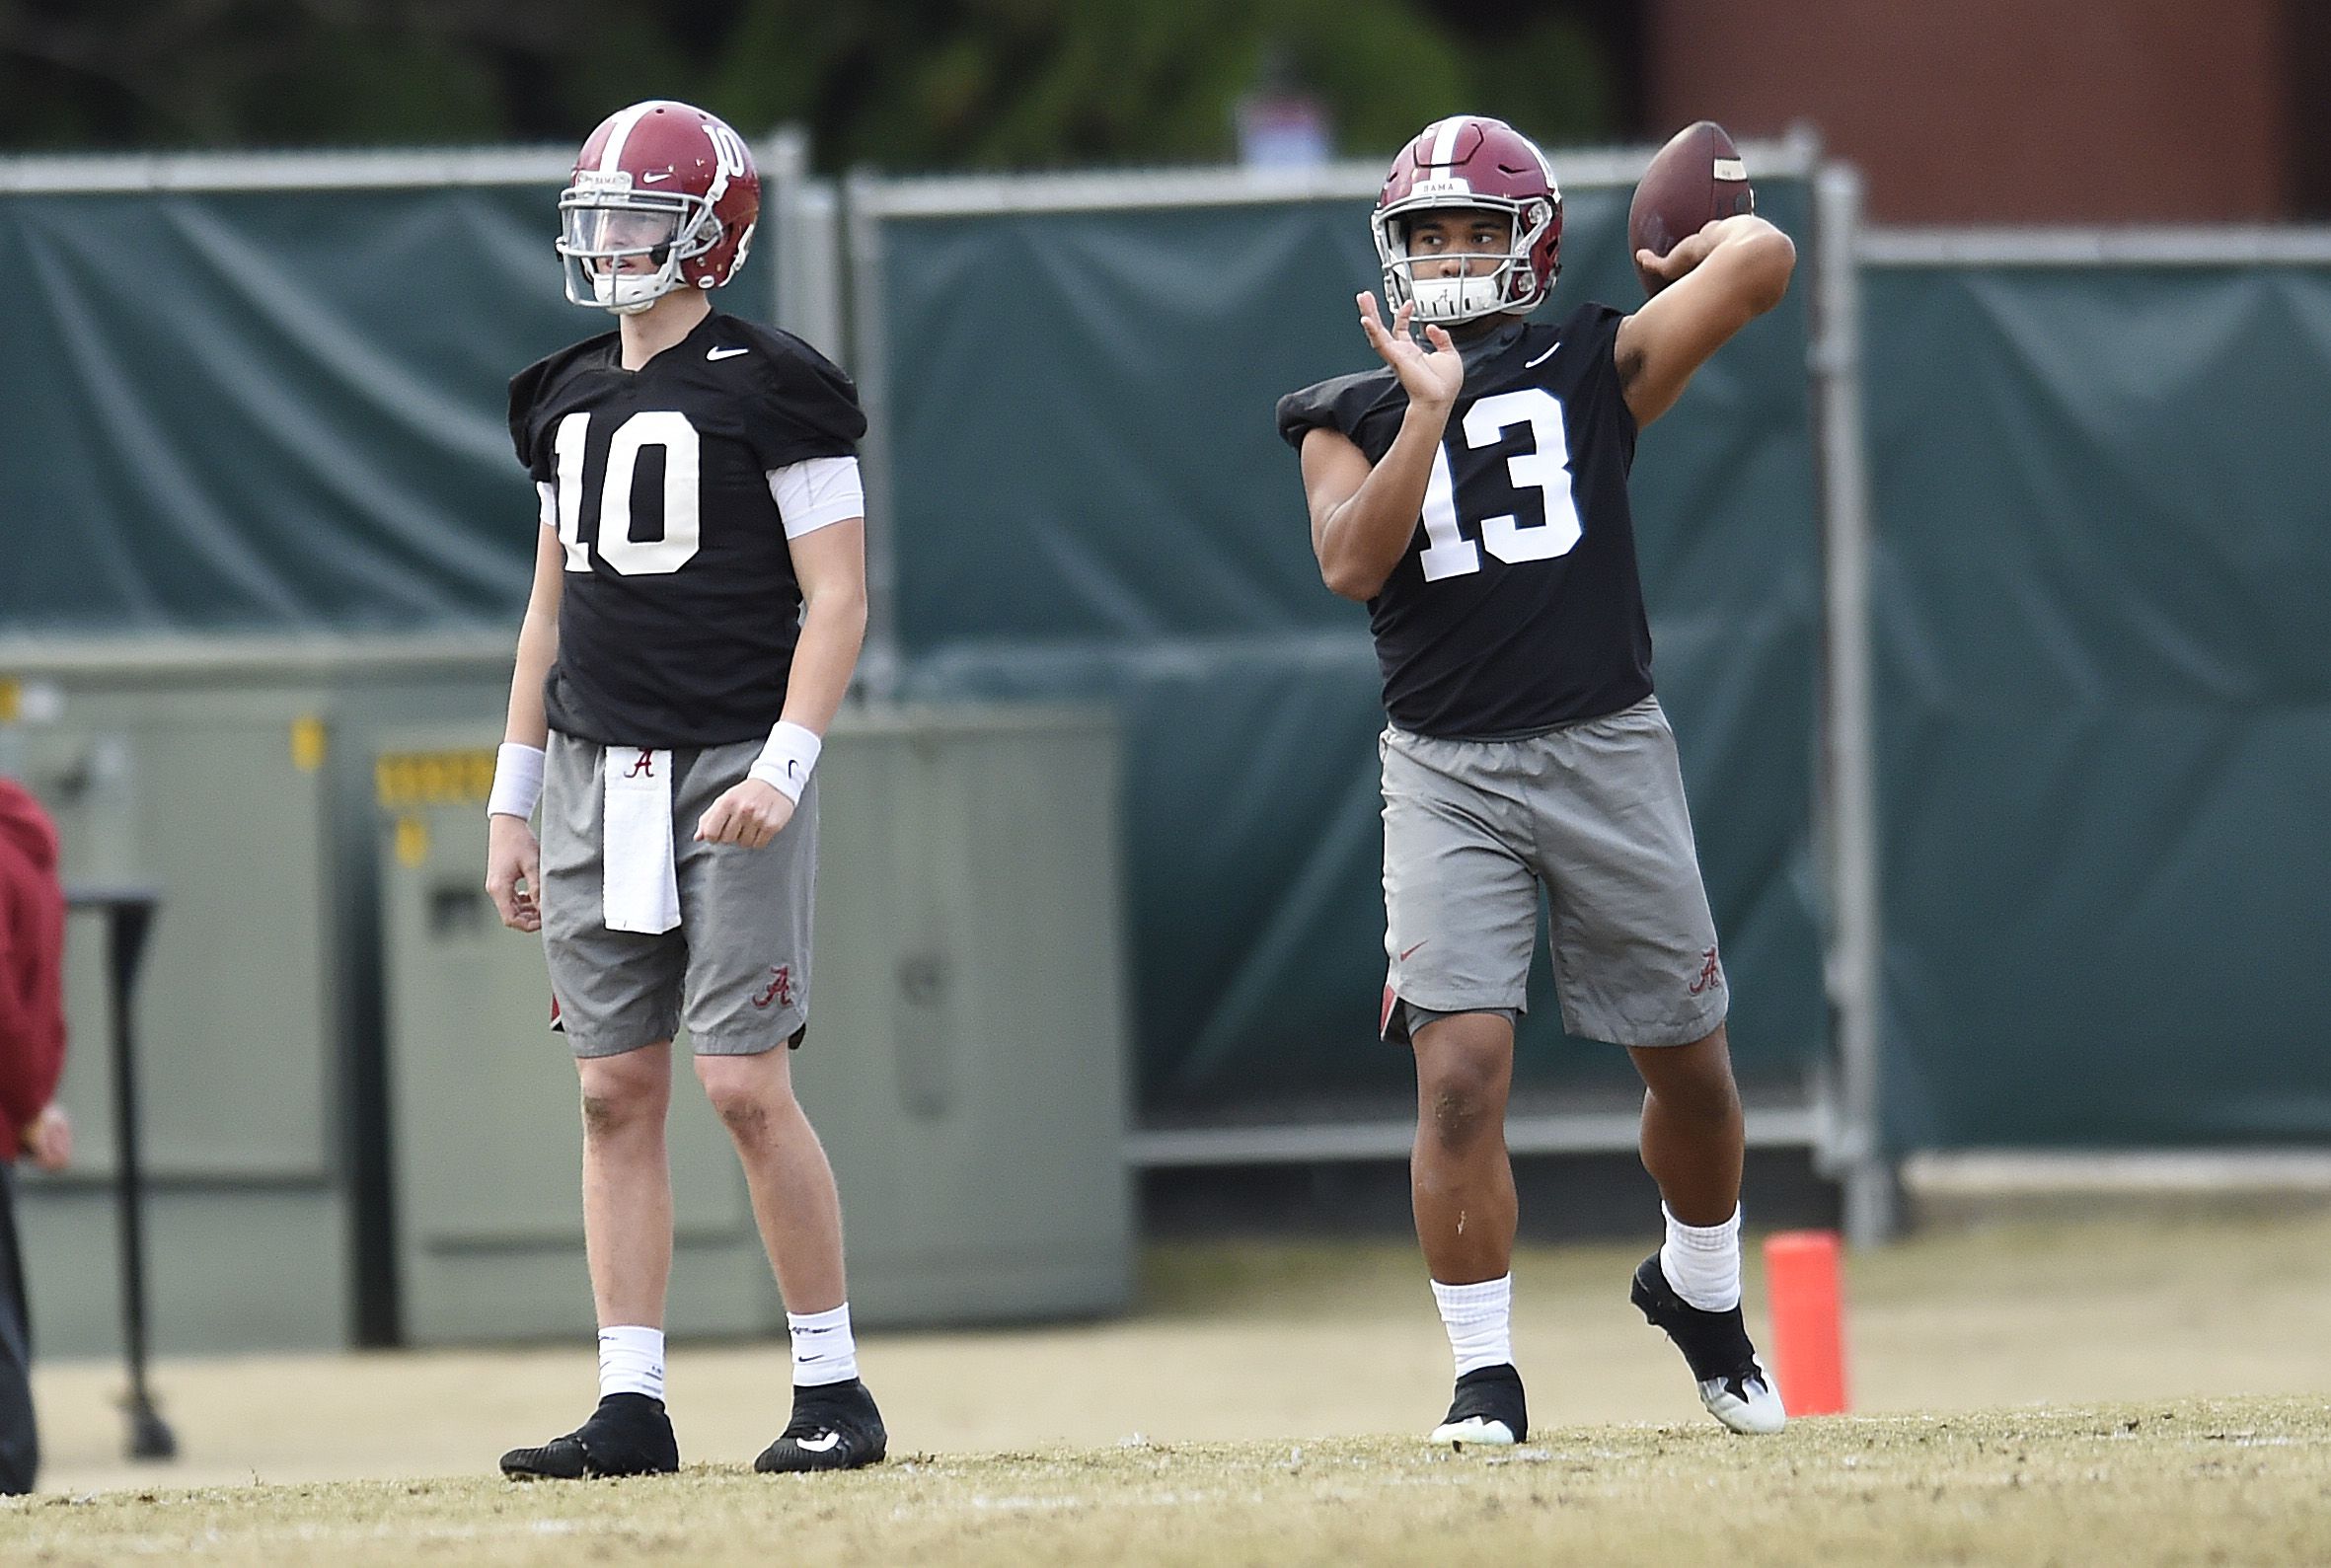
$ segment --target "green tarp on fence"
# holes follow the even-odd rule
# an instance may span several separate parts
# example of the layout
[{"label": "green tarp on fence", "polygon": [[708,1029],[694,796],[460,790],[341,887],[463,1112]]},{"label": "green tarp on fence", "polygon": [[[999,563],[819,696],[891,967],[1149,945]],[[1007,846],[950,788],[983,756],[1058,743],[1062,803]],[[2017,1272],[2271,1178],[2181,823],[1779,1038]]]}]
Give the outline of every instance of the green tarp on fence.
[{"label": "green tarp on fence", "polygon": [[2331,586],[2331,268],[2203,266],[2052,268],[1940,265],[1873,268],[1864,278],[1886,945],[1885,1031],[1891,1140],[1899,1147],[2319,1139],[2331,1134],[2331,920],[2321,886],[2331,856],[2331,668],[2322,626]]},{"label": "green tarp on fence", "polygon": [[505,380],[523,362],[605,327],[601,318],[564,303],[554,252],[556,187],[96,194],[16,194],[0,197],[0,329],[12,373],[0,379],[0,474],[7,476],[6,567],[0,570],[0,627],[12,631],[418,630],[464,623],[512,624],[531,570],[533,504],[506,438]]},{"label": "green tarp on fence", "polygon": [[[1361,201],[1286,201],[1187,209],[894,219],[884,225],[882,313],[904,684],[913,695],[1115,695],[1124,706],[1131,765],[1126,805],[1142,1105],[1158,1113],[1349,1089],[1400,1091],[1407,1065],[1372,1042],[1382,970],[1374,735],[1381,721],[1363,613],[1317,583],[1293,455],[1274,437],[1271,406],[1286,389],[1368,362],[1350,295],[1378,283]],[[605,323],[563,302],[552,253],[551,186],[0,196],[0,263],[17,282],[0,311],[18,373],[0,386],[0,457],[11,498],[0,628],[12,633],[513,629],[531,559],[534,501],[506,447],[502,386],[513,368]],[[1662,693],[1681,733],[1708,877],[1737,991],[1735,1044],[1748,1069],[1793,1075],[1826,1040],[1810,834],[1819,585],[1801,290],[1732,346],[1641,445],[1635,493]],[[1573,191],[1558,301],[1637,298],[1621,238],[1624,190]],[[1523,1076],[1540,1081],[1624,1071],[1607,1049],[1557,1050],[1551,993],[1541,975]],[[1767,212],[1802,235],[1808,189],[1781,180],[1762,191]],[[758,315],[761,260],[722,306]]]},{"label": "green tarp on fence", "polygon": [[[1143,1106],[1168,1114],[1300,1094],[1404,1089],[1406,1059],[1372,1043],[1384,969],[1375,742],[1382,718],[1364,613],[1318,583],[1294,456],[1272,433],[1275,398],[1300,384],[1370,364],[1351,296],[1380,284],[1362,201],[890,218],[881,231],[883,327],[901,638],[915,695],[1113,695],[1127,707],[1131,889]],[[1633,485],[1662,696],[1679,729],[1712,897],[1736,985],[1734,1042],[1746,1072],[1793,1076],[1827,1040],[1811,838],[1819,575],[1802,291],[1731,345],[1640,446]],[[1571,192],[1555,313],[1584,298],[1639,300],[1623,242],[1624,189]],[[1549,986],[1539,976],[1521,1075],[1540,1083],[1626,1073],[1609,1047],[1562,1047]],[[1772,181],[1759,194],[1768,215],[1804,235],[1810,200],[1803,185]]]},{"label": "green tarp on fence", "polygon": [[[2316,1042],[2331,924],[2315,885],[2331,845],[2315,782],[2331,776],[2331,672],[2318,624],[2331,595],[2331,267],[1934,264],[1867,271],[1864,363],[1876,506],[1876,622],[1891,1137],[1895,1146],[2316,1138],[2331,1133],[2331,1056]],[[1405,1064],[1370,1044],[1380,976],[1374,672],[1361,614],[1316,583],[1293,457],[1271,434],[1271,400],[1296,384],[1368,363],[1348,297],[1377,282],[1359,202],[1291,201],[1179,209],[889,218],[881,305],[906,687],[922,695],[1113,695],[1127,716],[1130,876],[1143,1105],[1164,1114],[1298,1094],[1397,1089]],[[13,373],[0,382],[0,630],[11,634],[511,627],[526,584],[534,503],[505,446],[501,386],[513,367],[603,323],[560,300],[547,186],[0,195],[1,322]],[[1727,350],[1641,447],[1635,491],[1662,694],[1676,719],[1737,999],[1736,1047],[1749,1071],[1794,1071],[1825,1042],[1812,821],[1819,582],[1801,282],[1789,304]],[[1635,298],[1619,240],[1622,190],[1573,191],[1560,300]],[[1564,1080],[1616,1068],[1608,1053],[1560,1048],[1541,976],[1524,1076]],[[1765,210],[1805,238],[1806,187],[1767,181]],[[723,306],[760,315],[755,271]]]}]

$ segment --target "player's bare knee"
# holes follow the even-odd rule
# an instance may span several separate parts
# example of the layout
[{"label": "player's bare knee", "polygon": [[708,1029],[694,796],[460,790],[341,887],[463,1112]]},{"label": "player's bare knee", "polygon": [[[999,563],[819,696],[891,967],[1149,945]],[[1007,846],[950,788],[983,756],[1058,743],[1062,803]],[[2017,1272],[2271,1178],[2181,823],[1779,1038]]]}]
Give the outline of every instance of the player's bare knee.
[{"label": "player's bare knee", "polygon": [[643,1126],[661,1127],[669,1100],[668,1059],[658,1048],[578,1061],[582,1118],[587,1136],[595,1138],[617,1137]]},{"label": "player's bare knee", "polygon": [[713,1101],[715,1111],[735,1142],[749,1148],[764,1148],[771,1140],[772,1110],[762,1097],[743,1093],[714,1094]]},{"label": "player's bare knee", "polygon": [[593,1137],[608,1137],[619,1131],[627,1120],[623,1107],[617,1097],[586,1091],[581,1095],[580,1108],[586,1134]]},{"label": "player's bare knee", "polygon": [[774,1081],[750,1070],[750,1062],[740,1071],[737,1063],[699,1059],[699,1076],[711,1105],[738,1145],[749,1148],[767,1147],[791,1105],[790,1086],[781,1080]]},{"label": "player's bare knee", "polygon": [[1437,1143],[1451,1151],[1468,1150],[1492,1127],[1503,1121],[1491,1094],[1479,1083],[1450,1082],[1436,1085],[1428,1094],[1428,1125]]},{"label": "player's bare knee", "polygon": [[635,1089],[586,1088],[581,1095],[581,1112],[586,1135],[593,1139],[618,1138],[645,1126],[660,1123],[662,1105]]},{"label": "player's bare knee", "polygon": [[1738,1121],[1742,1110],[1722,1025],[1705,1037],[1685,1046],[1637,1049],[1631,1052],[1649,1092],[1665,1115],[1713,1126]]},{"label": "player's bare knee", "polygon": [[1438,1143],[1450,1150],[1464,1150],[1502,1126],[1508,1066],[1506,1052],[1482,1042],[1464,1042],[1452,1048],[1445,1040],[1440,1048],[1419,1057],[1420,1087],[1427,1128]]},{"label": "player's bare knee", "polygon": [[1650,1093],[1664,1116],[1714,1132],[1738,1123],[1743,1113],[1736,1085],[1728,1072],[1720,1075],[1674,1075],[1650,1086]]}]

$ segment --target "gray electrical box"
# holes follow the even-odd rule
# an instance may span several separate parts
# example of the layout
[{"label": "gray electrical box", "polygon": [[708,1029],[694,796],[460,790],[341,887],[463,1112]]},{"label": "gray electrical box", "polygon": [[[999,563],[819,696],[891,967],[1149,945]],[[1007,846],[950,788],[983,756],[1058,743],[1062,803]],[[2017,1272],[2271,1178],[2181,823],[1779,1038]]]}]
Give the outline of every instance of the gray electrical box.
[{"label": "gray electrical box", "polygon": [[[507,696],[507,652],[485,658],[447,638],[416,644],[144,639],[101,646],[13,645],[0,658],[0,770],[24,781],[58,821],[67,882],[153,885],[164,898],[137,991],[149,1297],[154,1349],[166,1353],[333,1348],[387,1338],[369,1258],[378,1218],[365,1170],[378,1137],[364,1120],[375,1023],[369,731],[381,724],[497,713]],[[110,1354],[121,1320],[113,1197],[114,1168],[102,919],[77,915],[66,942],[70,1050],[61,1098],[77,1121],[76,1166],[61,1177],[22,1171],[20,1213],[44,1355]]]},{"label": "gray electrical box", "polygon": [[[332,699],[321,689],[90,689],[32,682],[33,709],[9,728],[9,764],[57,819],[67,880],[151,883],[166,895],[139,988],[142,1153],[149,1185],[147,1232],[156,1346],[169,1351],[342,1345],[349,1320],[349,1214],[334,1106],[338,1042],[330,776]],[[68,933],[68,1008],[73,1039],[60,1097],[77,1118],[77,1164],[67,1177],[26,1181],[22,1214],[44,1351],[70,1355],[111,1350],[119,1315],[110,1185],[114,1165],[102,922],[77,916]],[[265,1289],[249,1289],[252,1272],[264,1271]]]},{"label": "gray electrical box", "polygon": [[1123,1156],[1129,1048],[1118,817],[1121,796],[1116,730],[1107,716],[1090,710],[993,708],[857,712],[837,727],[822,774],[815,1013],[796,1077],[841,1179],[854,1298],[869,1322],[934,1323],[1100,1313],[1129,1303],[1133,1272],[1131,1186]]},{"label": "gray electrical box", "polygon": [[[920,710],[843,715],[820,762],[821,834],[812,1027],[795,1065],[797,1086],[837,1170],[848,1232],[854,1315],[867,1325],[1080,1315],[1117,1309],[1130,1298],[1133,1267],[1130,1186],[1122,1158],[1126,1046],[1114,728],[1086,711]],[[540,941],[501,929],[481,887],[486,835],[483,807],[497,732],[482,725],[385,734],[376,767],[397,1274],[406,1337],[414,1344],[588,1334],[593,1326],[580,1228],[574,1069],[549,1022]],[[671,1135],[677,1242],[668,1322],[674,1333],[776,1332],[785,1322],[733,1153],[687,1069],[685,1037],[676,1050]]]},{"label": "gray electrical box", "polygon": [[[483,887],[487,841],[486,805],[499,728],[465,727],[384,732],[376,762],[391,1158],[397,1283],[408,1343],[532,1338],[593,1331],[592,1305],[581,1245],[578,1081],[563,1036],[550,1030],[550,997],[540,939],[502,928]],[[668,1325],[676,1333],[745,1333],[783,1321],[738,1164],[685,1064],[683,1046],[676,1067],[669,1131],[676,1237]]]}]

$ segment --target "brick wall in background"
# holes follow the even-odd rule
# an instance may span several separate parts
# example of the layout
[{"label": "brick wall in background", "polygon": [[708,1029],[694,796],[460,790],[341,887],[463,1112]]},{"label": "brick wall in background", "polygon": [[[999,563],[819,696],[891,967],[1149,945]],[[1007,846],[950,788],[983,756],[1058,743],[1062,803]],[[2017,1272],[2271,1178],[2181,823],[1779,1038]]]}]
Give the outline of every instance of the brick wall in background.
[{"label": "brick wall in background", "polygon": [[1813,123],[1830,149],[1864,169],[1873,218],[1894,223],[1997,223],[2267,221],[2324,211],[2322,85],[2331,74],[2315,0],[1956,0],[1940,5],[1864,0],[1646,0],[1644,100],[1654,135],[1710,116],[1741,136],[1777,134],[1799,119]]}]

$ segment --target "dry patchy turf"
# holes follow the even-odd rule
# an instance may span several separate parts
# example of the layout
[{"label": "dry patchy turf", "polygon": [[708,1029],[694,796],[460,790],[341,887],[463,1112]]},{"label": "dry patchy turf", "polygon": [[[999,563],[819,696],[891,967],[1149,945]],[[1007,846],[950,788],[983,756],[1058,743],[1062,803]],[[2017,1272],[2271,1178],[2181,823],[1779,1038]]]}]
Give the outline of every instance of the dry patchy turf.
[{"label": "dry patchy turf", "polygon": [[1108,1448],[975,1456],[913,1456],[853,1475],[766,1478],[733,1466],[691,1466],[676,1478],[528,1486],[479,1479],[123,1492],[12,1500],[0,1512],[0,1556],[13,1563],[71,1565],[129,1562],[588,1564],[650,1560],[687,1563],[1173,1564],[1408,1563],[1478,1551],[1484,1560],[1668,1567],[1719,1560],[1732,1568],[1828,1563],[1947,1564],[2322,1564],[2331,1557],[2331,1418],[2319,1400],[2159,1401],[2116,1407],[1804,1421],[1776,1440],[1739,1440],[1708,1426],[1557,1428],[1518,1451],[1450,1453],[1407,1439]]}]

